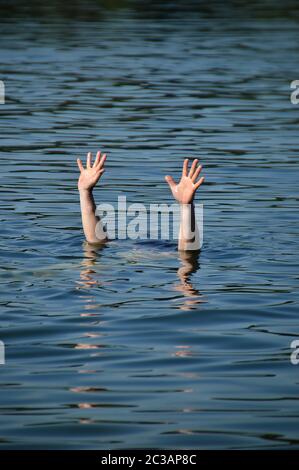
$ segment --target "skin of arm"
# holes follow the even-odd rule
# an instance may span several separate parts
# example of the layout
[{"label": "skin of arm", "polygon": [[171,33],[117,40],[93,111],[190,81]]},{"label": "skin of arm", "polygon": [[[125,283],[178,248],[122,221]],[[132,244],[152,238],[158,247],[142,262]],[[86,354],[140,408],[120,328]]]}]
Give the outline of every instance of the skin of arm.
[{"label": "skin of arm", "polygon": [[196,191],[204,181],[204,177],[198,178],[202,169],[202,166],[198,164],[198,159],[193,160],[190,170],[188,172],[188,167],[189,159],[185,159],[183,166],[182,175],[179,183],[176,183],[172,177],[168,175],[165,178],[172,192],[173,196],[178,202],[180,205],[180,223],[178,249],[183,251],[194,250],[199,250],[200,248],[199,234],[197,224],[196,225],[194,199]]},{"label": "skin of arm", "polygon": [[94,244],[100,244],[107,241],[107,237],[102,225],[100,218],[96,214],[96,207],[93,195],[93,189],[105,171],[104,166],[107,156],[106,154],[101,155],[100,150],[96,155],[94,163],[92,165],[92,155],[90,152],[87,154],[86,167],[85,169],[81,161],[78,157],[77,162],[80,173],[78,184],[78,188],[80,196],[80,203],[83,229],[87,242]]}]

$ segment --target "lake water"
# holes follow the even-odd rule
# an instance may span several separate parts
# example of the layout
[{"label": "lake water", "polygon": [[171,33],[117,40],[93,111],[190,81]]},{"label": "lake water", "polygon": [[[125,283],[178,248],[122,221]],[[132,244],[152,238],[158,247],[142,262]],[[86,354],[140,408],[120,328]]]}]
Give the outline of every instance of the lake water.
[{"label": "lake water", "polygon": [[[3,14],[0,26],[0,78],[6,85],[6,105],[0,105],[1,209],[1,318],[0,338],[6,347],[6,364],[0,367],[0,449],[39,449],[212,448],[231,449],[274,448],[299,448],[298,414],[299,366],[290,364],[291,342],[299,337],[298,306],[298,138],[299,108],[290,103],[290,82],[298,78],[298,14],[275,10],[225,9],[218,15],[210,9],[175,8],[159,6],[99,10],[93,1],[91,10],[31,15],[28,9]],[[204,204],[204,243],[200,256],[189,260],[179,256],[174,242],[115,240],[102,249],[85,246],[81,225],[77,184],[76,157],[101,148],[109,154],[106,173],[95,191],[96,202],[116,203],[118,195],[126,195],[128,202],[157,203],[172,201],[164,174],[178,176],[184,156],[198,156],[203,164],[206,181],[196,200]]]}]

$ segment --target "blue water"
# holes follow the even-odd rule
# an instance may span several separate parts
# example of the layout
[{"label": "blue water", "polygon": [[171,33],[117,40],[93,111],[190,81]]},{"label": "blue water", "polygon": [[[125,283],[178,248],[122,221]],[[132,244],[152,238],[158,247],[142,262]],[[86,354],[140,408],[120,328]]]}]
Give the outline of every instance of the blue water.
[{"label": "blue water", "polygon": [[[0,338],[6,345],[6,364],[0,366],[0,449],[40,449],[211,448],[216,449],[299,448],[298,413],[299,366],[290,364],[291,342],[299,336],[298,307],[298,136],[299,108],[290,103],[290,82],[298,78],[298,15],[274,10],[223,10],[220,16],[207,9],[165,9],[159,4],[101,10],[91,1],[94,10],[30,14],[26,9],[0,18],[0,78],[6,85],[6,104],[0,105],[1,211],[1,293]],[[197,202],[204,203],[204,242],[200,257],[180,257],[174,243],[115,240],[102,249],[85,245],[82,231],[77,186],[76,157],[101,148],[108,153],[107,170],[95,192],[96,202],[116,203],[118,195],[126,195],[129,203],[171,203],[171,196],[163,175],[178,176],[184,156],[197,156],[203,165],[206,182],[199,191]]]}]

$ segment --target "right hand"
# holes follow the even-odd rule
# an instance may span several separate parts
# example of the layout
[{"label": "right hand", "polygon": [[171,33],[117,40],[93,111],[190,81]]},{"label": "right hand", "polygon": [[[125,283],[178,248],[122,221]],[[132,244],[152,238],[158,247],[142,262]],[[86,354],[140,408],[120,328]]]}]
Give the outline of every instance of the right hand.
[{"label": "right hand", "polygon": [[104,165],[107,155],[103,154],[101,157],[101,153],[99,150],[96,155],[96,159],[92,165],[92,155],[90,151],[87,155],[86,166],[85,169],[81,161],[78,157],[77,161],[78,167],[80,171],[80,174],[78,182],[78,190],[81,191],[87,190],[88,191],[92,190],[99,180],[104,172]]}]

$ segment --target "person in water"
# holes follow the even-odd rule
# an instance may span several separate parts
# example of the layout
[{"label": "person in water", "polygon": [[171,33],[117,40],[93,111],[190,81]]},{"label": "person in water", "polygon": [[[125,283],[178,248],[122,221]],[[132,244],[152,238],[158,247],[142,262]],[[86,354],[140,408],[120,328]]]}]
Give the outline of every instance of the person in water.
[{"label": "person in water", "polygon": [[[195,250],[199,250],[199,235],[195,217],[195,213],[194,200],[196,191],[204,181],[204,177],[199,177],[202,169],[202,165],[199,165],[198,159],[194,159],[189,170],[189,159],[185,159],[183,164],[182,175],[179,183],[176,183],[172,177],[168,175],[165,178],[171,190],[173,196],[180,205],[180,225],[178,241],[178,249],[182,251]],[[107,155],[98,151],[94,162],[92,164],[92,155],[89,151],[87,155],[86,166],[84,167],[82,162],[78,157],[77,162],[80,173],[78,183],[78,188],[80,196],[80,203],[83,229],[87,242],[91,244],[99,244],[107,242],[108,238],[101,223],[100,217],[96,215],[96,207],[93,195],[93,189],[102,176],[105,170],[105,163]]]}]

